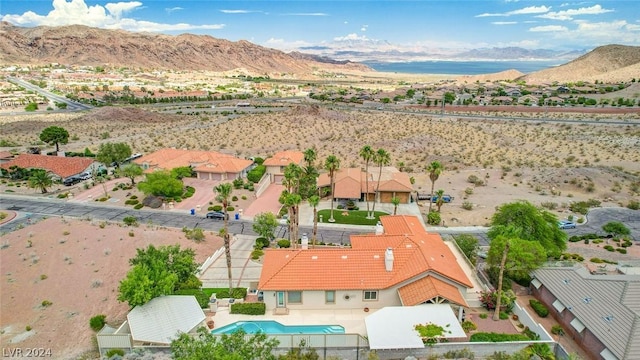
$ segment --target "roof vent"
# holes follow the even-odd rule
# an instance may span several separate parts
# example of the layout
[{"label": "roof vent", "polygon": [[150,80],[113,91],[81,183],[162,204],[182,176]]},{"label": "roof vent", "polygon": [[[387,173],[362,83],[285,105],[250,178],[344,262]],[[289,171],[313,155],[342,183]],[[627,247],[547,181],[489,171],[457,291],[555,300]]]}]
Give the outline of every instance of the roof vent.
[{"label": "roof vent", "polygon": [[592,300],[593,299],[589,297],[585,297],[584,299],[583,297],[583,301],[585,304],[589,304]]},{"label": "roof vent", "polygon": [[348,258],[347,255],[342,255],[341,258],[346,260]]},{"label": "roof vent", "polygon": [[313,260],[317,260],[318,258],[319,257],[315,255],[310,258]]},{"label": "roof vent", "polygon": [[380,256],[376,254],[376,255],[373,256],[374,259],[379,259],[380,257]]},{"label": "roof vent", "polygon": [[385,254],[385,260],[384,258],[385,264],[385,270],[390,273],[393,269],[394,257],[393,251],[391,247],[390,247],[386,249]]},{"label": "roof vent", "polygon": [[612,322],[614,320],[614,316],[612,315],[608,315],[603,318],[606,322]]},{"label": "roof vent", "polygon": [[375,234],[376,235],[380,235],[384,234],[384,228],[382,224],[378,221],[376,225]]},{"label": "roof vent", "polygon": [[567,285],[569,284],[571,280],[569,279],[565,279],[564,278],[563,283]]}]

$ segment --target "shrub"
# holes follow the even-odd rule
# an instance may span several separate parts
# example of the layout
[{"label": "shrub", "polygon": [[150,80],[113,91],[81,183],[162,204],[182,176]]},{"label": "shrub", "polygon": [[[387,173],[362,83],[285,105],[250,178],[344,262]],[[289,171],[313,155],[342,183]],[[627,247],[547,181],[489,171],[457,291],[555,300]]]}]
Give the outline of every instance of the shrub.
[{"label": "shrub", "polygon": [[540,301],[533,299],[532,298],[529,302],[534,311],[541,317],[545,317],[548,316],[549,312],[548,308],[542,303]]},{"label": "shrub", "polygon": [[241,198],[243,200],[247,200],[247,196],[246,195],[242,195]]},{"label": "shrub", "polygon": [[240,178],[238,178],[233,180],[233,187],[236,189],[240,189],[242,188],[244,183],[242,179]]},{"label": "shrub", "polygon": [[122,357],[125,355],[125,351],[121,349],[109,349],[105,354],[105,356],[109,359],[112,357],[117,355],[118,356]]},{"label": "shrub", "polygon": [[106,315],[101,314],[95,316],[90,319],[89,324],[91,328],[95,331],[98,331],[102,329],[106,323],[105,318],[106,320]]},{"label": "shrub", "polygon": [[604,245],[606,246],[602,247],[608,251],[612,252],[615,251],[613,247],[614,246],[608,245]]},{"label": "shrub", "polygon": [[138,210],[144,207],[144,205],[140,203],[138,205],[137,203],[134,207],[135,210]]},{"label": "shrub", "polygon": [[640,202],[635,200],[630,200],[628,204],[627,203],[627,208],[634,210],[639,210],[640,208]]},{"label": "shrub", "polygon": [[622,254],[626,254],[627,252],[628,251],[624,248],[616,248],[616,251]]},{"label": "shrub", "polygon": [[441,223],[441,215],[440,213],[435,211],[432,211],[428,213],[427,218],[427,223],[431,225],[437,225]]},{"label": "shrub", "polygon": [[486,319],[488,318],[488,314],[486,313],[482,313],[478,316],[482,319]]},{"label": "shrub", "polygon": [[227,209],[228,212],[231,212],[235,210],[236,209],[232,206],[228,206]]},{"label": "shrub", "polygon": [[135,200],[139,198],[135,195],[134,195],[130,196],[131,201],[132,200]]},{"label": "shrub", "polygon": [[464,321],[463,321],[461,325],[466,334],[477,329],[477,325],[474,322],[466,320]]},{"label": "shrub", "polygon": [[499,315],[499,319],[502,320],[507,320],[509,317],[508,313],[504,312],[500,312]]},{"label": "shrub", "polygon": [[255,260],[259,259],[263,254],[264,256],[264,251],[263,251],[259,249],[256,249],[252,251],[251,256],[252,259]]},{"label": "shrub", "polygon": [[466,210],[472,210],[473,208],[473,203],[472,203],[468,201],[464,201],[462,204],[462,208]]},{"label": "shrub", "polygon": [[282,240],[278,240],[277,245],[281,248],[288,248],[292,245],[290,245],[290,241],[286,239],[280,239]]},{"label": "shrub", "polygon": [[521,341],[526,341],[530,340],[526,335],[520,334],[507,334],[488,332],[479,332],[471,335],[470,340],[472,342],[498,342]]},{"label": "shrub", "polygon": [[228,289],[224,288],[226,289],[219,289],[215,291],[217,299],[218,298],[229,298],[242,299],[246,297],[247,289],[245,288],[233,288],[231,294],[230,294]]},{"label": "shrub", "polygon": [[561,337],[565,333],[561,325],[555,324],[557,325],[553,325],[551,329],[551,333],[555,335],[560,335]]},{"label": "shrub", "polygon": [[266,311],[266,305],[263,303],[241,303],[235,304],[231,304],[231,308],[230,313],[233,314],[258,315],[265,315]]},{"label": "shrub", "polygon": [[130,199],[125,201],[125,205],[136,205],[140,202],[136,199]]},{"label": "shrub", "polygon": [[465,193],[466,195],[470,195],[473,194],[473,188],[469,187],[465,189]]},{"label": "shrub", "polygon": [[555,202],[542,202],[541,205],[542,207],[547,209],[550,210],[554,210],[557,208],[558,204]]},{"label": "shrub", "polygon": [[213,211],[221,211],[222,209],[222,205],[214,205],[212,208],[211,206],[212,210]]},{"label": "shrub", "polygon": [[178,290],[173,293],[176,295],[194,295],[197,300],[201,308],[207,308],[209,305],[209,296],[208,296],[200,289],[181,289],[183,290]]},{"label": "shrub", "polygon": [[44,307],[47,307],[52,305],[52,302],[48,300],[43,300],[41,304],[43,308]]},{"label": "shrub", "polygon": [[130,226],[136,226],[138,225],[137,218],[132,216],[128,216],[122,219],[125,225]]},{"label": "shrub", "polygon": [[247,180],[253,183],[258,183],[266,171],[266,166],[264,165],[258,165],[250,171],[247,175]]},{"label": "shrub", "polygon": [[257,249],[262,249],[269,246],[270,243],[268,239],[264,237],[259,237],[255,239],[255,244],[254,248]]},{"label": "shrub", "polygon": [[238,201],[238,197],[234,195],[232,198],[232,201]]}]

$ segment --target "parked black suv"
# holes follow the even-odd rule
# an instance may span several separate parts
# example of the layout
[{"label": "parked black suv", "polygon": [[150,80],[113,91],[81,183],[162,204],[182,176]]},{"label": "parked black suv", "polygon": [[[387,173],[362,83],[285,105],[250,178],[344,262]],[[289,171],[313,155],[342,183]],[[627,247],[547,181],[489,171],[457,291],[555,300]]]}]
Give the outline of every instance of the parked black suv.
[{"label": "parked black suv", "polygon": [[71,186],[76,184],[82,181],[82,180],[79,176],[75,175],[74,175],[67,178],[63,181],[63,184],[66,186]]},{"label": "parked black suv", "polygon": [[[225,219],[225,213],[220,211],[211,211],[213,212],[209,212],[206,214],[206,218],[210,219],[223,220]],[[226,215],[227,221],[229,217],[227,213]]]}]

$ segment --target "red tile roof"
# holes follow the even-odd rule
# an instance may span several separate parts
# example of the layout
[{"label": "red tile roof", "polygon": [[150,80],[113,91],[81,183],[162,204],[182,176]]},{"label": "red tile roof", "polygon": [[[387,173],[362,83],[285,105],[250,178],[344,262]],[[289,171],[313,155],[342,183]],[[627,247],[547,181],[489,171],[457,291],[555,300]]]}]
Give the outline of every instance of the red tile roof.
[{"label": "red tile roof", "polygon": [[88,169],[95,161],[93,158],[73,157],[65,157],[30,154],[21,154],[16,158],[0,165],[1,168],[7,169],[15,165],[22,168],[28,169],[32,169],[36,168],[40,169],[44,169],[62,178],[66,178],[70,176],[78,174]]},{"label": "red tile roof", "polygon": [[262,165],[269,166],[286,166],[292,163],[296,164],[301,165],[304,159],[304,153],[297,151],[287,150],[289,151],[282,151],[278,152],[271,157],[267,158]]},{"label": "red tile roof", "polygon": [[467,304],[460,292],[458,288],[433,276],[427,276],[402,287],[398,290],[403,306],[411,306],[420,304],[437,297],[443,298],[460,305],[467,306]]},{"label": "red tile roof", "polygon": [[[366,178],[367,174],[359,168],[344,168],[337,171],[335,177],[335,198],[360,198],[362,193],[364,193],[366,188]],[[413,187],[410,181],[408,174],[399,171],[394,167],[383,167],[380,179],[380,191],[389,192],[409,192],[413,191]],[[374,193],[377,184],[378,176],[378,170],[370,168],[369,175],[369,189],[368,193]],[[318,187],[326,187],[330,186],[330,179],[328,173],[321,173],[317,181]]]},{"label": "red tile roof", "polygon": [[[258,288],[262,290],[328,290],[383,289],[430,274],[467,287],[473,287],[451,251],[438,234],[428,234],[416,216],[384,216],[380,218],[385,230],[383,235],[357,235],[351,237],[352,248],[334,248],[298,250],[280,249],[271,249],[266,251],[260,280]],[[386,248],[392,248],[394,259],[392,271],[386,271],[384,258]],[[449,298],[454,296],[448,292],[440,296]],[[452,297],[452,301],[460,300]],[[448,289],[442,287],[436,289]]]},{"label": "red tile roof", "polygon": [[213,173],[238,173],[250,166],[253,162],[250,160],[237,158],[231,155],[212,151],[201,151],[166,148],[150,154],[145,155],[133,161],[140,165],[147,163],[149,167],[148,171],[153,171],[159,169],[169,170],[174,168],[186,166],[192,166],[195,171]]}]

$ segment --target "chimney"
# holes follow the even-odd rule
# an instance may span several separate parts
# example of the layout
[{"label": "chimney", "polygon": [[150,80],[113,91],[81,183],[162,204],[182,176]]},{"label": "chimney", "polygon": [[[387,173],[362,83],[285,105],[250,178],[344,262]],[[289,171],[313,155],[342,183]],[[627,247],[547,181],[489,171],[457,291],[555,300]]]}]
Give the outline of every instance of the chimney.
[{"label": "chimney", "polygon": [[307,235],[307,233],[303,233],[301,237],[301,248],[306,250],[307,248],[308,250],[309,239]]},{"label": "chimney", "polygon": [[382,222],[377,222],[375,230],[375,235],[382,235],[384,233],[384,229],[382,224],[380,223]]},{"label": "chimney", "polygon": [[385,254],[385,260],[384,258],[385,264],[385,269],[387,272],[391,272],[393,270],[393,266],[394,258],[393,251],[391,247],[390,247],[386,249]]}]

